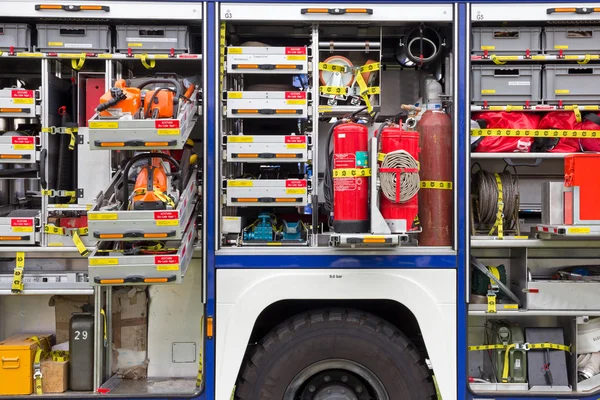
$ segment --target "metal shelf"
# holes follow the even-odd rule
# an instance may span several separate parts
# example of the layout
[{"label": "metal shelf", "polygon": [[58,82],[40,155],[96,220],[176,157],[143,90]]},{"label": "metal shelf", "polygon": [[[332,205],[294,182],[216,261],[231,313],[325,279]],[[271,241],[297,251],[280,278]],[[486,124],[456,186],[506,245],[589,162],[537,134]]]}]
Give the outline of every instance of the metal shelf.
[{"label": "metal shelf", "polygon": [[84,56],[85,60],[106,60],[106,59],[127,61],[138,60],[150,60],[173,61],[183,60],[188,61],[202,61],[202,54],[176,54],[172,56],[168,54],[135,54],[129,55],[121,53],[88,53],[90,52],[76,53],[46,52],[16,52],[12,55],[8,52],[0,52],[0,58],[19,59],[52,59],[79,60]]},{"label": "metal shelf", "polygon": [[[364,105],[360,106],[345,106],[347,105],[340,106],[318,105],[318,111],[320,116],[342,116],[356,112],[361,109],[365,107]],[[356,115],[369,115],[366,109]],[[379,106],[373,106],[374,112],[379,112]]]},{"label": "metal shelf", "polygon": [[471,153],[471,159],[559,159],[563,160],[566,156],[574,154],[584,154],[582,153],[479,153],[473,152],[475,153]]},{"label": "metal shelf", "polygon": [[575,61],[596,61],[600,60],[600,55],[595,54],[581,55],[544,55],[536,54],[528,56],[524,55],[498,55],[490,54],[489,56],[473,55],[471,57],[471,62],[494,62],[494,60],[501,62],[513,61],[524,62],[530,62],[545,61],[552,62]]},{"label": "metal shelf", "polygon": [[26,287],[20,294],[13,294],[10,288],[4,288],[0,287],[0,296],[3,295],[94,295],[94,289],[86,283],[87,284],[73,284],[73,287],[69,284],[54,284],[49,287],[45,288],[27,289]]},{"label": "metal shelf", "polygon": [[469,316],[501,316],[505,317],[510,316],[526,317],[537,316],[600,316],[600,310],[596,310],[592,311],[588,310],[578,311],[545,310],[529,310],[507,311],[498,311],[495,313],[488,313],[482,310],[469,310],[468,313]]},{"label": "metal shelf", "polygon": [[489,239],[471,239],[471,248],[575,248],[600,247],[600,240],[551,240],[529,239],[509,239],[505,240]]},{"label": "metal shelf", "polygon": [[[573,105],[556,106],[552,105],[532,105],[528,107],[522,106],[523,105],[517,106],[505,105],[503,106],[491,105],[487,107],[476,105],[470,105],[471,112],[501,111],[537,112],[573,111],[574,107]],[[578,105],[577,108],[581,111],[600,111],[600,105]]]}]

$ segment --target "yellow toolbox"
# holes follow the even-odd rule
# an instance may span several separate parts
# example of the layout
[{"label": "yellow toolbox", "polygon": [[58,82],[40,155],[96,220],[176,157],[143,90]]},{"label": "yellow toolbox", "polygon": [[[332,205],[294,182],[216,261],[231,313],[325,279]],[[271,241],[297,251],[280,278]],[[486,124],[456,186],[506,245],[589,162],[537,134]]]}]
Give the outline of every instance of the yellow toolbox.
[{"label": "yellow toolbox", "polygon": [[33,393],[33,367],[35,355],[38,348],[36,341],[31,339],[34,335],[41,341],[46,341],[50,344],[51,335],[43,334],[17,334],[0,342],[0,383],[0,395],[27,395]]}]

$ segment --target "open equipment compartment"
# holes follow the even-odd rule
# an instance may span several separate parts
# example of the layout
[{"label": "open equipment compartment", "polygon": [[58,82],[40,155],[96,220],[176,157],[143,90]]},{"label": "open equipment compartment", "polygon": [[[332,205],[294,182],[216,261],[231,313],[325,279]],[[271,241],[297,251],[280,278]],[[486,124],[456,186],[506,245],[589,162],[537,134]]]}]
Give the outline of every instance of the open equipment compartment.
[{"label": "open equipment compartment", "polygon": [[[339,248],[354,249],[412,247],[427,252],[427,247],[452,252],[452,239],[454,134],[451,120],[454,110],[452,106],[454,55],[452,6],[400,4],[396,5],[370,4],[366,7],[350,5],[296,5],[273,3],[268,6],[227,3],[220,6],[220,51],[223,56],[219,72],[220,125],[217,142],[220,148],[217,178],[221,192],[219,202],[219,245],[222,251],[248,251],[253,247],[269,247],[272,253],[277,247],[320,248],[327,252]],[[396,175],[408,185],[406,198],[395,192]],[[439,215],[418,214],[417,208],[437,207],[441,210]],[[347,161],[327,161],[335,146],[339,157],[345,152]],[[405,161],[384,160],[387,153],[407,155]],[[437,145],[427,142],[436,132],[443,139]],[[389,177],[384,185],[391,200],[383,197],[380,181]],[[439,164],[430,159],[434,153],[445,155]],[[333,211],[333,191],[339,198]]]},{"label": "open equipment compartment", "polygon": [[[580,8],[568,4],[523,2],[516,13],[512,4],[471,4],[472,40],[470,98],[471,120],[471,186],[469,203],[471,263],[468,275],[468,386],[473,397],[490,396],[494,398],[582,396],[599,391],[600,360],[592,356],[600,349],[581,345],[598,332],[595,317],[599,315],[597,263],[600,231],[592,199],[596,199],[593,173],[598,157],[596,114],[600,104],[600,95],[593,91],[599,58],[597,41],[593,40],[600,17],[599,4],[589,4]],[[493,70],[495,75],[483,85],[480,72]],[[536,71],[533,79],[514,79],[524,72]],[[528,338],[527,329],[536,328],[535,335]],[[497,38],[490,37],[489,32],[501,32]]]},{"label": "open equipment compartment", "polygon": [[[203,3],[175,2],[171,3],[104,1],[101,6],[56,1],[52,4],[21,0],[3,2],[0,30],[0,342],[16,334],[50,333],[52,343],[69,349],[68,355],[56,353],[52,372],[43,369],[41,393],[34,385],[28,394],[9,385],[7,395],[71,398],[96,395],[142,397],[159,390],[161,395],[196,397],[203,389],[199,364],[203,363],[205,311],[205,272],[202,250],[202,202],[206,125],[203,119],[206,61],[203,57],[207,39],[203,20],[207,6]],[[102,115],[99,105],[112,97],[111,91],[121,80],[124,93],[137,87],[140,101],[149,106],[128,117]],[[68,330],[83,323],[87,345],[85,352],[68,338],[82,337]],[[128,162],[135,159],[125,180],[130,194],[122,193],[118,184]],[[137,158],[138,154],[166,156],[154,163]],[[40,369],[23,369],[23,376],[31,376]],[[86,314],[71,318],[74,311]],[[121,37],[127,46],[119,46]]]}]

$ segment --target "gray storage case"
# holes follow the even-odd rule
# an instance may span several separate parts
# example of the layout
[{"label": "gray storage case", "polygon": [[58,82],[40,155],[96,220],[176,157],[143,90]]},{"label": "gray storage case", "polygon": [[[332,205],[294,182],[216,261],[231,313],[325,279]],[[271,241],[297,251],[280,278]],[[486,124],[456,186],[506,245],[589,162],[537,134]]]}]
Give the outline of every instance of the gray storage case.
[{"label": "gray storage case", "polygon": [[27,52],[31,50],[31,30],[30,26],[26,24],[6,23],[0,23],[0,51],[9,51],[12,47],[15,52],[19,51],[23,52]]},{"label": "gray storage case", "polygon": [[535,27],[481,27],[472,29],[472,54],[482,55],[486,50],[491,54],[523,54],[528,50],[535,54],[541,52],[541,28]]},{"label": "gray storage case", "polygon": [[110,52],[111,46],[111,39],[109,27],[105,25],[73,25],[51,24],[38,24],[36,27],[38,32],[37,49],[44,52],[55,51],[66,53],[78,53],[84,51],[98,53],[105,53]]},{"label": "gray storage case", "polygon": [[541,65],[504,65],[492,66],[472,65],[472,98],[474,104],[481,105],[486,101],[490,104],[501,105],[514,104],[525,104],[528,100],[532,105],[541,102]]},{"label": "gray storage case", "polygon": [[122,25],[116,27],[116,50],[120,52],[127,52],[129,48],[134,53],[168,53],[173,49],[175,53],[189,53],[190,49],[189,31],[186,26],[144,26]]},{"label": "gray storage case", "polygon": [[561,100],[566,104],[596,104],[600,103],[600,66],[587,64],[582,66],[572,65],[546,65],[544,72],[544,83],[543,100],[549,104],[556,104]]},{"label": "gray storage case", "polygon": [[550,54],[559,54],[562,49],[562,54],[577,54],[596,53],[600,51],[600,27],[594,26],[577,26],[571,27],[559,26],[557,27],[549,27],[545,28],[545,35],[544,45],[545,53]]}]

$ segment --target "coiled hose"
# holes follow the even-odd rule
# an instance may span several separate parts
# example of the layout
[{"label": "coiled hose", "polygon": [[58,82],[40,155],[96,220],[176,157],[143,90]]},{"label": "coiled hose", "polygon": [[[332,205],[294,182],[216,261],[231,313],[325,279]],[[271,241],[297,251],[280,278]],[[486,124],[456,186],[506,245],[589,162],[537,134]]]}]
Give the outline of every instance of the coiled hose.
[{"label": "coiled hose", "polygon": [[[496,180],[495,174],[484,170],[479,170],[473,174],[472,181],[472,192],[477,196],[476,209],[476,213],[479,217],[479,223],[486,224],[494,224],[498,213],[498,186]],[[503,210],[505,225],[505,229],[514,229],[518,221],[516,217],[519,208],[518,193],[518,184],[517,177],[507,170],[498,174],[502,183],[503,199]]]},{"label": "coiled hose", "polygon": [[[387,153],[380,167],[382,169],[390,168],[393,169],[413,169],[418,170],[419,166],[416,160],[406,150],[398,150]],[[418,193],[420,186],[419,172],[402,172],[400,175],[400,199],[399,203],[404,203],[412,199]],[[380,172],[380,183],[382,192],[388,200],[397,203],[396,199],[397,183],[397,173],[393,172]]]}]

